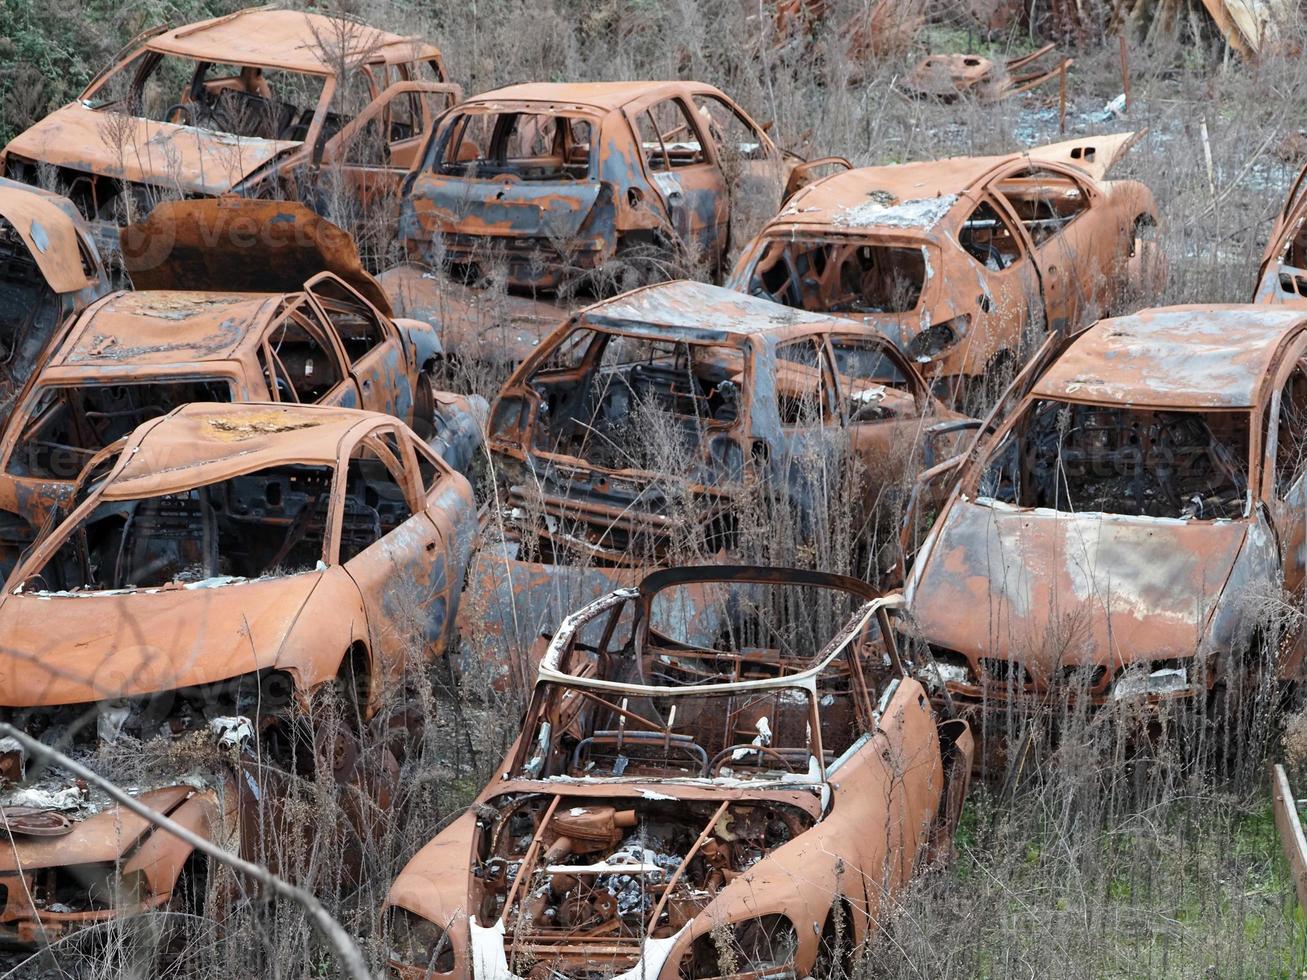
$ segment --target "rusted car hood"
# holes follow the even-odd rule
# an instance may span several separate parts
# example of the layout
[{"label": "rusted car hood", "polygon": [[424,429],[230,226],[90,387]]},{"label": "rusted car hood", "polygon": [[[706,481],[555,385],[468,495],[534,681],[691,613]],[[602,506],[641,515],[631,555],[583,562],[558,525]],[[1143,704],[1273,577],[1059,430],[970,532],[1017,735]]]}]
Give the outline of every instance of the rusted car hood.
[{"label": "rusted car hood", "polygon": [[[225,585],[82,595],[26,593],[9,594],[0,605],[0,704],[17,707],[76,704],[118,697],[128,697],[214,682],[273,665],[282,644],[322,575],[316,571]],[[51,622],[59,622],[57,633],[50,629]]]},{"label": "rusted car hood", "polygon": [[1248,525],[1240,521],[1201,522],[1087,513],[1077,514],[985,504],[959,499],[948,509],[915,566],[906,589],[909,610],[921,635],[933,644],[972,656],[1017,657],[1038,666],[1042,657],[1060,662],[1046,667],[1092,664],[1119,666],[1141,659],[1193,657],[1245,540]]},{"label": "rusted car hood", "polygon": [[130,181],[175,186],[189,193],[218,194],[229,189],[279,154],[302,145],[297,142],[234,137],[197,128],[96,111],[76,102],[60,108],[14,139],[6,148],[9,153],[37,161]]},{"label": "rusted car hood", "polygon": [[[152,829],[148,821],[124,808],[113,806],[81,819],[74,818],[71,832],[65,835],[50,837],[33,837],[19,835],[0,844],[0,873],[39,868],[116,861],[126,856]],[[190,785],[181,784],[137,794],[136,798],[149,807],[167,814],[197,791]]]}]

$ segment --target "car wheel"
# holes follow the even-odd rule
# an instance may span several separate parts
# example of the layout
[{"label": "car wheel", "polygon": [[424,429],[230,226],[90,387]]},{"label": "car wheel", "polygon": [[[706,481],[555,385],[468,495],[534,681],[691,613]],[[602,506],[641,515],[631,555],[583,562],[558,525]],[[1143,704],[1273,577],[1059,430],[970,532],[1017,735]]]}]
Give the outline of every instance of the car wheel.
[{"label": "car wheel", "polygon": [[848,906],[842,902],[837,902],[829,911],[826,922],[819,940],[818,951],[811,973],[813,980],[848,980],[853,975],[854,959],[854,938],[852,918]]}]

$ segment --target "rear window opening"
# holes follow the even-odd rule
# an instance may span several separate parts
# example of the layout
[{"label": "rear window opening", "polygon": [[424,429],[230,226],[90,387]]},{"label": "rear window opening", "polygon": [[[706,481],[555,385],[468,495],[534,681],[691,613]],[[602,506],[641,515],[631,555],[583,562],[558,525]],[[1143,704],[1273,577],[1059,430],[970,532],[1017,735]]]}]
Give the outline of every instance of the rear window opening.
[{"label": "rear window opening", "polygon": [[1013,429],[992,454],[980,480],[978,495],[1022,507],[1042,507],[1068,512],[1093,512],[1184,519],[1230,519],[1244,516],[1247,507],[1251,417],[1247,412],[1153,411],[1039,400],[1032,402]]},{"label": "rear window opening", "polygon": [[105,446],[131,433],[139,425],[191,402],[231,402],[231,388],[227,381],[190,379],[105,385],[82,383],[75,386],[36,387],[19,411],[17,423],[23,428],[8,465],[8,472],[16,476],[71,480],[76,478],[87,461]]},{"label": "rear window opening", "polygon": [[897,314],[912,312],[918,305],[928,277],[925,246],[891,246],[840,242],[774,241],[769,243],[754,267],[750,283],[751,294],[788,306],[812,312],[888,313]]},{"label": "rear window opening", "polygon": [[[722,430],[737,422],[744,383],[744,352],[736,348],[580,330],[562,341],[571,357],[548,360],[527,382],[542,398],[533,438],[535,450],[577,457],[601,468],[683,472],[688,459],[701,459],[709,429]],[[575,357],[575,366],[565,363]]]},{"label": "rear window opening", "polygon": [[95,591],[189,585],[312,571],[323,559],[333,473],[332,468],[288,464],[169,494],[101,503],[68,533],[55,555],[20,587],[25,591]]},{"label": "rear window opening", "polygon": [[592,122],[588,117],[558,113],[518,112],[496,113],[467,112],[457,115],[447,127],[435,171],[445,175],[483,178],[510,175],[523,180],[584,180],[591,174]]}]

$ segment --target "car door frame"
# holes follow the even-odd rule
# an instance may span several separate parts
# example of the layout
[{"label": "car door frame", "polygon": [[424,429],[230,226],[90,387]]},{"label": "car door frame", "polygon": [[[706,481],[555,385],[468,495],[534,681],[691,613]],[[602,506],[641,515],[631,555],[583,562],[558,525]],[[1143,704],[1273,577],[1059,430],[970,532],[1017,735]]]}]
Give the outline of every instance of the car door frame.
[{"label": "car door frame", "polygon": [[[1085,257],[1075,255],[1066,238],[1067,228],[1079,224],[1081,230],[1095,222],[1082,222],[1079,218],[1104,214],[1101,192],[1085,173],[1067,165],[1022,157],[1005,163],[990,173],[981,184],[982,192],[1016,228],[1038,275],[1046,331],[1064,334],[1080,325],[1084,314],[1094,301],[1093,295],[1082,295],[1074,271],[1082,266]],[[1023,170],[1047,170],[1075,183],[1085,197],[1085,211],[1037,246],[1018,214],[996,185]],[[1056,246],[1057,254],[1053,255],[1049,246]]]},{"label": "car door frame", "polygon": [[[284,304],[266,324],[259,339],[256,350],[259,373],[263,378],[269,400],[289,404],[313,404],[354,409],[361,404],[357,381],[353,375],[350,363],[339,337],[323,318],[321,312],[307,294]],[[297,393],[295,402],[288,402],[282,398],[274,383],[269,383],[265,366],[285,368],[270,346],[272,335],[281,324],[298,310],[305,307],[313,314],[313,318],[305,318],[310,326],[301,328],[318,333],[318,342],[334,360],[340,379],[326,395],[312,402],[299,401]]]},{"label": "car door frame", "polygon": [[[405,426],[391,418],[352,432],[340,443],[327,546],[333,564],[338,564],[355,584],[367,626],[367,644],[374,683],[370,697],[375,701],[383,690],[400,690],[407,666],[431,659],[427,650],[413,661],[405,644],[410,638],[385,627],[396,619],[386,603],[405,600],[394,591],[402,586],[403,570],[420,567],[424,555],[440,549],[444,534],[430,516],[426,495],[420,484],[414,451]],[[350,460],[358,447],[370,448],[403,491],[410,513],[407,519],[375,540],[347,560],[341,560],[344,512]],[[393,433],[401,458],[396,458],[383,439]]]},{"label": "car door frame", "polygon": [[[349,373],[357,387],[360,407],[365,410],[382,412],[411,424],[415,407],[414,381],[417,369],[412,351],[393,322],[355,289],[339,277],[329,272],[321,272],[304,283],[304,291],[320,317],[331,325],[344,354]],[[378,323],[384,339],[358,358],[352,358],[326,306],[327,297],[321,297],[315,287],[327,280],[340,287]],[[393,350],[393,364],[388,353]]]},{"label": "car door frame", "polygon": [[[669,94],[662,91],[631,102],[623,110],[640,162],[646,183],[657,195],[666,218],[666,227],[686,248],[692,241],[711,265],[717,263],[725,253],[726,242],[723,235],[729,214],[725,178],[711,149],[712,137],[704,135],[702,123],[697,113],[680,92]],[[704,158],[702,162],[673,167],[668,157],[668,170],[654,170],[645,151],[637,118],[643,114],[649,114],[650,123],[654,122],[650,110],[666,102],[676,104],[696,136]],[[713,219],[707,222],[695,203],[712,198]],[[701,178],[687,186],[686,175]]]},{"label": "car door frame", "polygon": [[[343,128],[316,151],[314,165],[318,170],[333,168],[346,175],[348,184],[365,204],[381,193],[399,196],[400,186],[407,174],[416,167],[434,130],[436,122],[463,99],[463,87],[453,83],[404,80],[389,84]],[[422,113],[422,130],[403,141],[386,140],[386,147],[393,147],[394,141],[410,144],[411,154],[407,163],[393,163],[380,166],[348,162],[348,152],[356,137],[368,124],[379,118],[383,126],[388,126],[388,107],[396,97],[410,94],[418,95]],[[428,96],[442,95],[448,97],[448,105],[434,111]]]}]

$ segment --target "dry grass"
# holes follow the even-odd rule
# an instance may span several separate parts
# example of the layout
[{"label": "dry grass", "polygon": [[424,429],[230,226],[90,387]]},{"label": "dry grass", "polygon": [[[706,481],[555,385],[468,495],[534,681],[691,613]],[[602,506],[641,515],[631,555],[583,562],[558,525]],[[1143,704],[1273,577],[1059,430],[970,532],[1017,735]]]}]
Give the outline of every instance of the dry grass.
[{"label": "dry grass", "polygon": [[[1232,724],[1223,714],[1169,715],[1150,724],[1112,711],[1090,718],[1049,706],[1001,719],[1031,750],[999,765],[999,778],[972,795],[955,866],[926,875],[903,898],[890,926],[858,969],[877,977],[1300,977],[1307,963],[1304,931],[1278,853],[1260,765],[1278,752],[1279,698],[1259,689]],[[908,64],[904,55],[852,65],[839,39],[819,30],[809,43],[771,48],[737,2],[505,0],[419,6],[362,0],[348,10],[382,28],[430,37],[444,49],[455,78],[471,93],[522,80],[693,77],[719,85],[773,129],[781,144],[810,155],[841,154],[860,164],[999,151],[1059,138],[1055,88],[993,106],[910,103],[890,88]],[[1121,171],[1152,186],[1165,221],[1158,233],[1172,271],[1165,294],[1136,297],[1138,305],[1246,300],[1270,220],[1301,160],[1283,152],[1286,137],[1301,130],[1307,60],[1280,58],[1252,68],[1223,57],[1211,42],[1162,38],[1130,48],[1132,107],[1123,121],[1102,110],[1121,90],[1116,44],[1079,50],[1069,84],[1068,134],[1151,127]],[[287,806],[304,833],[267,842],[283,872],[311,888],[363,943],[379,970],[386,941],[376,914],[396,871],[482,786],[511,737],[521,708],[520,691],[497,696],[474,676],[460,682],[439,667],[420,692],[430,723],[402,767],[392,816],[370,813],[383,829],[363,850],[361,886],[343,878],[342,796],[327,779],[298,782]],[[235,885],[223,927],[175,916],[186,952],[169,976],[332,976],[336,967],[300,912],[241,893]],[[870,549],[853,548],[852,472],[812,460],[806,472],[820,506],[801,518],[788,501],[760,488],[741,513],[741,556],[870,573]],[[51,958],[19,966],[13,976],[110,978],[156,975],[159,916],[90,932],[55,949]],[[58,99],[30,83],[7,91],[1,130],[14,128]],[[918,36],[913,52],[983,44],[947,16]],[[1303,770],[1307,724],[1298,714],[1288,726],[1288,758]],[[105,24],[104,57],[138,25],[118,15]],[[1028,37],[982,43],[1000,54],[1029,48]],[[893,518],[901,504],[902,484],[883,503]],[[760,222],[770,207],[752,201],[749,221]],[[709,558],[688,546],[676,558]],[[493,378],[479,378],[484,394],[493,394]],[[1141,724],[1153,736],[1140,747]]]}]

